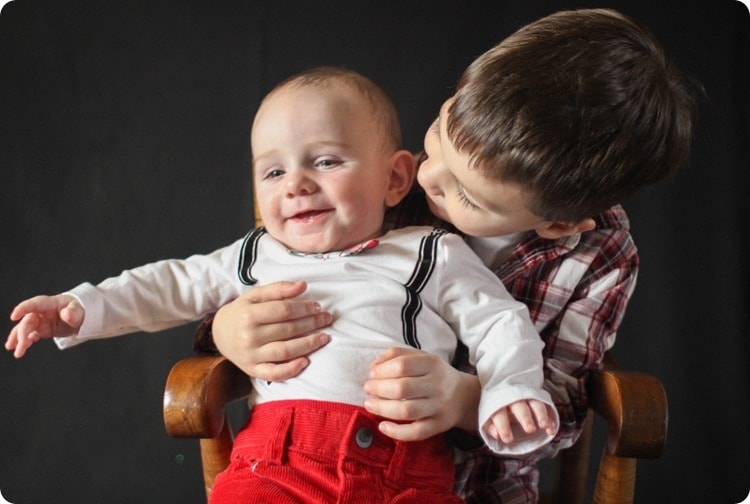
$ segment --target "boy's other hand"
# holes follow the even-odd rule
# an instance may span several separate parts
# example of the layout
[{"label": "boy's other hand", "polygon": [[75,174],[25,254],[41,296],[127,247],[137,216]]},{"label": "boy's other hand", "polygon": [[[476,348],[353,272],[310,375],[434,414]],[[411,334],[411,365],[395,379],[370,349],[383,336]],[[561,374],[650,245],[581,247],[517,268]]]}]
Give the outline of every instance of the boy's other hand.
[{"label": "boy's other hand", "polygon": [[297,299],[307,288],[306,282],[278,282],[255,288],[221,308],[215,315],[212,325],[213,341],[220,353],[250,376],[269,381],[278,381],[297,376],[309,363],[308,355],[328,343],[330,338],[327,334],[315,331],[331,324],[332,320],[331,314],[322,310],[318,302]]},{"label": "boy's other hand", "polygon": [[12,321],[18,322],[12,329],[5,343],[5,348],[9,351],[13,351],[15,357],[20,358],[24,355],[30,346],[41,339],[70,336],[77,333],[84,319],[84,309],[78,301],[72,296],[64,294],[52,296],[37,296],[26,300],[18,304],[13,310],[10,317]]}]

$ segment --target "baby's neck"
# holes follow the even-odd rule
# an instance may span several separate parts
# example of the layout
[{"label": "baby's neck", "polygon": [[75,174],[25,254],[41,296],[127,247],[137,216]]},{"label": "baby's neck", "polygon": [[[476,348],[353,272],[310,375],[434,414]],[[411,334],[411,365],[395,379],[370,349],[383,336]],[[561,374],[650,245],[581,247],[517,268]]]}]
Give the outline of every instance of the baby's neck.
[{"label": "baby's neck", "polygon": [[377,246],[379,242],[377,239],[368,239],[353,246],[340,250],[325,252],[307,252],[295,250],[287,247],[287,250],[290,254],[298,256],[309,256],[313,257],[326,258],[333,254],[342,257],[358,255]]}]

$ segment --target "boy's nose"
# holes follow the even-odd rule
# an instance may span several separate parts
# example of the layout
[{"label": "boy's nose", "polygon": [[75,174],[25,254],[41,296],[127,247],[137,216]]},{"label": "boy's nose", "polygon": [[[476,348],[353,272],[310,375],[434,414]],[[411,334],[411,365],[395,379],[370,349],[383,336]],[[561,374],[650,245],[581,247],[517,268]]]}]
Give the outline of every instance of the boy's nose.
[{"label": "boy's nose", "polygon": [[441,192],[439,181],[440,177],[440,166],[433,160],[428,158],[422,162],[418,170],[417,179],[420,186],[428,193],[434,195],[439,195]]}]

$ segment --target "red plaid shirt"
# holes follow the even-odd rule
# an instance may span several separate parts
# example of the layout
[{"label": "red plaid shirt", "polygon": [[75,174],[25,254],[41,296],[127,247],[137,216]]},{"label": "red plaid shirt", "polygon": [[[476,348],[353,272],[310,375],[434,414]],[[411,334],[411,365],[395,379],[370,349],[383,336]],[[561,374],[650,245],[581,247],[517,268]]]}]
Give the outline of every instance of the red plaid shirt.
[{"label": "red plaid shirt", "polygon": [[[585,386],[589,370],[601,368],[604,354],[614,343],[616,333],[635,285],[639,261],[637,251],[629,231],[629,223],[624,210],[618,205],[595,217],[596,228],[591,231],[557,240],[542,239],[534,232],[528,233],[514,248],[511,256],[493,271],[514,297],[528,306],[531,318],[545,343],[545,388],[552,395],[560,415],[560,431],[553,442],[522,461],[495,456],[464,435],[451,436],[457,446],[461,446],[462,461],[457,465],[457,492],[470,503],[517,503],[536,502],[538,478],[537,460],[555,455],[560,449],[570,446],[579,436],[588,406]],[[387,227],[399,227],[410,224],[436,224],[435,219],[426,208],[423,194],[417,187],[402,204],[387,216]],[[464,352],[459,351],[455,365],[462,370],[473,371]]]}]

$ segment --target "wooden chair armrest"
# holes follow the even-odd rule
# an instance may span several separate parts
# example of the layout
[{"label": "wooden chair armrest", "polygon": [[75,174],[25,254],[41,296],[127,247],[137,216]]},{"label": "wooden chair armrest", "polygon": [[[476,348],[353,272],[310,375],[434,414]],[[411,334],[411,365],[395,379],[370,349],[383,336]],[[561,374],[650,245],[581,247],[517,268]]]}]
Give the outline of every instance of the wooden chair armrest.
[{"label": "wooden chair armrest", "polygon": [[221,432],[225,422],[225,407],[228,403],[247,397],[251,389],[250,379],[229,361],[222,357],[195,357],[183,359],[173,366],[167,379],[164,397],[164,420],[166,429],[170,436],[181,438],[215,438]]},{"label": "wooden chair armrest", "polygon": [[630,458],[657,458],[661,456],[666,440],[668,420],[668,410],[666,394],[659,380],[655,377],[645,373],[618,370],[613,362],[608,361],[603,370],[591,372],[588,383],[591,408],[605,419],[608,429],[607,450],[611,455]]}]

